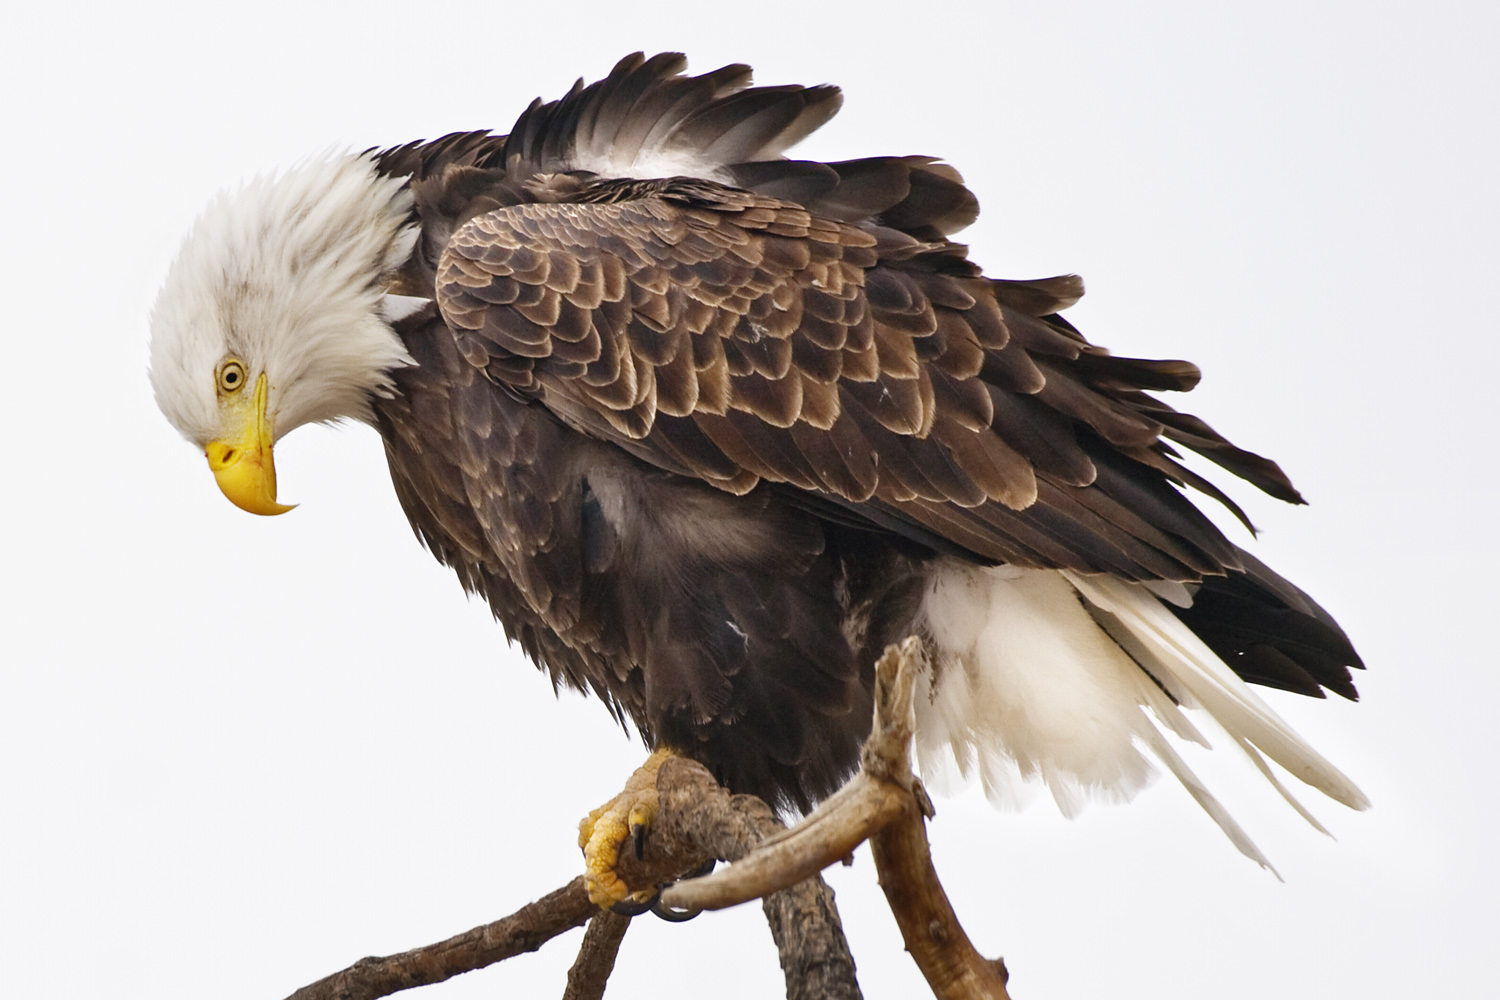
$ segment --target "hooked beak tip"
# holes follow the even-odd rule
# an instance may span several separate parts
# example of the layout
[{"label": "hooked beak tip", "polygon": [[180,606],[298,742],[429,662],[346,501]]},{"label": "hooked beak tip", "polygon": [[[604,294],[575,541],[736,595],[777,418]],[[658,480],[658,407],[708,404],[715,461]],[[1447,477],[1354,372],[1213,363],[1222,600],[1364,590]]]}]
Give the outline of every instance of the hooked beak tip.
[{"label": "hooked beak tip", "polygon": [[273,456],[269,447],[246,447],[227,442],[215,441],[206,446],[205,455],[219,487],[227,499],[243,510],[257,515],[272,516],[292,510],[295,505],[286,505],[276,502],[276,486]]}]

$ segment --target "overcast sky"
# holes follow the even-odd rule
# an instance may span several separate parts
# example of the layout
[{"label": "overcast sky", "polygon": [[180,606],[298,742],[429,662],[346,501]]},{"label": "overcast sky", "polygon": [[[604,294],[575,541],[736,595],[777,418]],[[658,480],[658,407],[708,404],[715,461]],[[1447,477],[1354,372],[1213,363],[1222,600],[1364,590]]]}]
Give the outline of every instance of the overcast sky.
[{"label": "overcast sky", "polygon": [[[827,159],[887,153],[941,154],[964,172],[984,211],[963,237],[992,276],[1085,275],[1090,295],[1069,314],[1091,339],[1123,354],[1196,360],[1206,379],[1181,405],[1282,464],[1313,505],[1292,510],[1228,483],[1265,531],[1256,552],[1335,612],[1367,660],[1360,705],[1269,695],[1277,710],[1364,788],[1376,805],[1363,815],[1305,794],[1338,842],[1310,830],[1243,764],[1222,753],[1191,758],[1287,879],[1283,885],[1242,857],[1170,779],[1126,807],[1097,806],[1070,823],[1046,802],[1006,815],[973,794],[940,800],[931,830],[938,867],[975,944],[1007,959],[1017,1000],[1119,997],[1181,998],[1478,996],[1492,986],[1497,909],[1495,562],[1496,280],[1500,9],[1489,3],[935,3],[892,6],[763,2],[713,10],[708,4],[369,3],[31,5],[8,14],[0,71],[6,225],[4,568],[0,662],[0,950],[7,996],[275,999],[362,956],[406,949],[502,916],[576,874],[576,819],[615,791],[643,755],[596,704],[552,689],[412,537],[389,486],[377,437],[369,428],[302,429],[277,449],[282,498],[302,506],[280,519],[246,516],[221,498],[202,459],[156,412],[145,376],[148,308],[182,234],[215,191],[329,148],[365,148],[484,126],[504,131],[534,96],[554,97],[632,50],[686,50],[696,71],[744,60],[762,83],[840,83],[846,110],[798,152]],[[779,997],[781,972],[757,907],[675,925],[640,919],[625,941],[610,997]],[[855,867],[831,873],[867,998],[922,994],[861,850]],[[538,952],[412,995],[426,999],[559,996],[578,932]]]}]

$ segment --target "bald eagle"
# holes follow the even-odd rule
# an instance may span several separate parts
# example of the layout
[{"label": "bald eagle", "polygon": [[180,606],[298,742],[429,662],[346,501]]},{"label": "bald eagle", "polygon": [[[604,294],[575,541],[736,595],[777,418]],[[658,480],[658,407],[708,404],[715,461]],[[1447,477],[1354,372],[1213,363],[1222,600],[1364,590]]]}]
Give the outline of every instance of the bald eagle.
[{"label": "bald eagle", "polygon": [[1070,816],[1091,798],[1126,799],[1165,766],[1249,857],[1266,860],[1176,753],[1166,736],[1207,743],[1193,720],[1208,718],[1295,804],[1264,758],[1347,806],[1365,806],[1360,790],[1286,725],[1246,682],[1322,697],[1325,688],[1352,700],[1358,656],[1334,620],[1306,595],[1227,539],[1185,495],[1191,489],[1246,517],[1223,492],[1178,461],[1185,447],[1284,502],[1303,502],[1281,469],[1152,394],[1191,390],[1200,374],[1192,363],[1116,356],[1088,342],[1060,313],[1083,295],[1081,279],[1008,280],[986,277],[951,237],[976,219],[978,204],[954,168],[929,156],[878,156],[823,164],[782,155],[836,113],[842,97],[834,86],[755,87],[742,64],[688,77],[681,54],[631,55],[601,81],[528,108],[505,136],[479,131],[308,162],[213,201],[185,240],[152,313],[151,380],[164,415],[202,451],[227,498],[254,514],[279,514],[272,453],[279,437],[306,423],[354,418],[380,431],[397,496],[418,537],[557,684],[595,693],[647,743],[698,759],[732,790],[805,809],[849,775],[871,720],[872,663],[886,644],[916,634],[927,661],[917,701],[919,759],[978,778],[996,798],[1041,781]]}]

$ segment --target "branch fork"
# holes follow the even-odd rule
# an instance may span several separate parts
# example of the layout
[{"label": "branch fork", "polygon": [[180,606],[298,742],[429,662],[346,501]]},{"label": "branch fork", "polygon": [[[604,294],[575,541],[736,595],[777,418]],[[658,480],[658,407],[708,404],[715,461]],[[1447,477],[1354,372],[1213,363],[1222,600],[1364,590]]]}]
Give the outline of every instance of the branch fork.
[{"label": "branch fork", "polygon": [[711,875],[675,884],[662,892],[662,903],[677,909],[718,909],[768,895],[813,875],[834,862],[849,857],[859,844],[869,839],[881,884],[909,951],[939,1000],[1008,1000],[1004,961],[984,959],[970,943],[937,878],[925,832],[925,819],[934,816],[933,805],[911,767],[915,674],[925,666],[920,640],[914,636],[888,648],[875,666],[875,722],[862,750],[860,771],[797,826],[768,839],[752,854]]},{"label": "branch fork", "polygon": [[[911,768],[914,676],[925,666],[920,640],[910,637],[887,649],[875,666],[875,724],[863,748],[859,773],[795,827],[787,831],[767,804],[750,796],[730,796],[700,764],[676,756],[663,763],[656,778],[660,807],[640,859],[626,851],[616,869],[629,885],[664,885],[660,904],[675,910],[721,909],[761,897],[786,974],[788,1000],[858,1000],[860,992],[831,891],[817,874],[869,839],[880,882],[909,952],[939,1000],[1008,1000],[1004,962],[981,957],[963,931],[932,866],[924,825],[934,808]],[[594,1000],[601,996],[629,920],[591,905],[581,878],[505,918],[427,947],[384,958],[369,958],[294,993],[289,1000],[370,1000],[412,987],[437,982],[535,948],[560,933],[589,922],[578,960],[570,972],[564,1000]],[[708,876],[672,882],[712,858],[733,862]]]}]

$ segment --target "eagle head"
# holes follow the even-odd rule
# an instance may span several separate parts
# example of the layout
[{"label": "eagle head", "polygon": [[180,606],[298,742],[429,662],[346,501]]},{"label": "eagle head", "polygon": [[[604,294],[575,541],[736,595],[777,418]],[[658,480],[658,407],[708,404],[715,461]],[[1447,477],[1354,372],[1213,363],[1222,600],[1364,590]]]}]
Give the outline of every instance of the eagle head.
[{"label": "eagle head", "polygon": [[222,490],[233,503],[255,514],[277,514],[292,508],[277,503],[272,447],[279,438],[302,424],[351,418],[371,422],[371,397],[392,392],[391,370],[412,362],[391,324],[402,311],[385,289],[393,273],[411,254],[417,235],[406,178],[382,176],[369,155],[337,155],[311,160],[278,176],[256,178],[236,192],[219,194],[193,226],[170,269],[151,313],[150,376],[159,407],[181,434],[203,450]]}]

